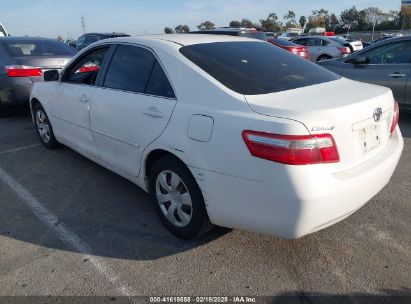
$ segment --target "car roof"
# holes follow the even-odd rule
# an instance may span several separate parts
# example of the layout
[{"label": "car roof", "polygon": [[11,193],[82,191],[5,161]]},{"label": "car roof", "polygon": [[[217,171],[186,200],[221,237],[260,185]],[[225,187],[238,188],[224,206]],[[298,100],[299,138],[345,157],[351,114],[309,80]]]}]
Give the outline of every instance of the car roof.
[{"label": "car roof", "polygon": [[84,35],[94,35],[111,36],[130,36],[130,35],[123,33],[118,33],[114,32],[108,33],[101,33],[94,32],[90,33],[82,34]]},{"label": "car roof", "polygon": [[100,43],[120,42],[133,43],[142,43],[157,42],[161,43],[165,45],[172,43],[182,46],[186,46],[190,45],[210,43],[221,42],[247,41],[252,42],[262,42],[266,43],[265,41],[254,39],[237,36],[214,35],[212,34],[209,35],[205,34],[164,34],[160,35],[148,35],[142,36],[124,37],[108,39],[101,41]]},{"label": "car roof", "polygon": [[58,40],[51,38],[36,37],[20,36],[7,36],[3,37],[4,36],[0,37],[0,40],[5,41],[21,40],[30,41],[58,41]]},{"label": "car roof", "polygon": [[403,35],[405,36],[393,37],[389,37],[391,38],[384,39],[373,44],[375,45],[375,46],[398,41],[402,41],[411,40],[411,35]]}]

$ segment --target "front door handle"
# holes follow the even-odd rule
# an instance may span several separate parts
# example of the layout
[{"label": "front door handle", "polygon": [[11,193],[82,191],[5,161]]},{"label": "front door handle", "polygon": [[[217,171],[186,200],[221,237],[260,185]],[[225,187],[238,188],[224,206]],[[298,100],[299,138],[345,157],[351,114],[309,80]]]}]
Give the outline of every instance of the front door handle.
[{"label": "front door handle", "polygon": [[406,77],[406,74],[400,73],[390,73],[392,74],[388,74],[388,76],[395,78]]},{"label": "front door handle", "polygon": [[86,95],[82,95],[80,98],[80,101],[85,103],[89,103],[90,101],[90,97],[89,99]]},{"label": "front door handle", "polygon": [[143,109],[143,114],[144,114],[153,118],[162,118],[164,115],[155,107],[151,107],[153,106],[149,107],[144,110]]}]

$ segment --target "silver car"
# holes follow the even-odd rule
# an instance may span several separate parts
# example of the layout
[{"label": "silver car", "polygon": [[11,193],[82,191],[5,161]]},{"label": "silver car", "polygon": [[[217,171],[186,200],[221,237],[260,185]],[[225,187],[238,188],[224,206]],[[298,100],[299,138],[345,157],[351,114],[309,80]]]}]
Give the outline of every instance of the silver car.
[{"label": "silver car", "polygon": [[391,38],[370,46],[349,56],[346,58],[321,62],[320,65],[330,70],[347,78],[355,80],[389,87],[393,92],[394,96],[402,110],[411,111],[411,81],[410,77],[411,71],[411,36],[403,36],[405,37]]},{"label": "silver car", "polygon": [[66,45],[54,39],[22,37],[0,37],[0,116],[7,116],[11,114],[13,107],[29,103],[29,98],[34,82],[43,81],[43,72],[52,69],[62,69],[75,54],[75,51]]},{"label": "silver car", "polygon": [[351,52],[350,48],[339,43],[327,37],[323,36],[307,36],[303,37],[299,37],[291,40],[293,42],[300,45],[306,46],[310,55],[311,60],[315,62],[321,61],[348,56]]}]

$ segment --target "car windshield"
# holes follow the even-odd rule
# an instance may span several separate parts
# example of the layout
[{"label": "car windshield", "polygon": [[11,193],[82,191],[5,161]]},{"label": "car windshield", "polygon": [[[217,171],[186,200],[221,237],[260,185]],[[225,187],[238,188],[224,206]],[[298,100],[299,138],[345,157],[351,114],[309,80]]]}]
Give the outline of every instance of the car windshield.
[{"label": "car windshield", "polygon": [[9,40],[3,41],[6,51],[13,57],[46,56],[73,56],[76,52],[62,42],[51,40],[25,40],[13,39]]},{"label": "car windshield", "polygon": [[230,89],[241,94],[248,95],[266,94],[294,89],[336,80],[341,77],[315,64],[300,58],[268,43],[258,42],[239,42],[223,42],[200,44],[182,47],[179,51],[186,57],[218,81]]}]

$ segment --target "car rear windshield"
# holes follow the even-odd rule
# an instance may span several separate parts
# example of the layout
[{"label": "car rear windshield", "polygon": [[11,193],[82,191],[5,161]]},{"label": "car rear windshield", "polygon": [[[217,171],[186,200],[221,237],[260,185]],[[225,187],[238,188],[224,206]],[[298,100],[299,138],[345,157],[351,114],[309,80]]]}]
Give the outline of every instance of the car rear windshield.
[{"label": "car rear windshield", "polygon": [[43,56],[73,56],[75,53],[75,51],[66,45],[58,41],[48,40],[18,40],[14,39],[12,40],[3,41],[3,45],[10,56],[15,57]]},{"label": "car rear windshield", "polygon": [[337,37],[327,37],[330,39],[334,41],[335,42],[339,43],[339,44],[343,45],[348,43],[347,40],[343,39],[345,38]]},{"label": "car rear windshield", "polygon": [[217,42],[215,43],[200,44],[181,47],[180,52],[191,61],[217,80],[230,89],[241,94],[250,95],[266,94],[294,89],[336,80],[341,77],[317,65],[283,50],[269,43],[259,42]]},{"label": "car rear windshield", "polygon": [[268,40],[271,41],[276,44],[278,45],[285,46],[291,46],[289,47],[293,46],[295,47],[296,46],[300,46],[295,43],[288,40],[276,38],[272,38]]},{"label": "car rear windshield", "polygon": [[266,34],[264,32],[252,31],[247,32],[247,31],[245,32],[240,32],[239,35],[240,36],[254,39],[263,40],[265,41],[266,39]]}]

